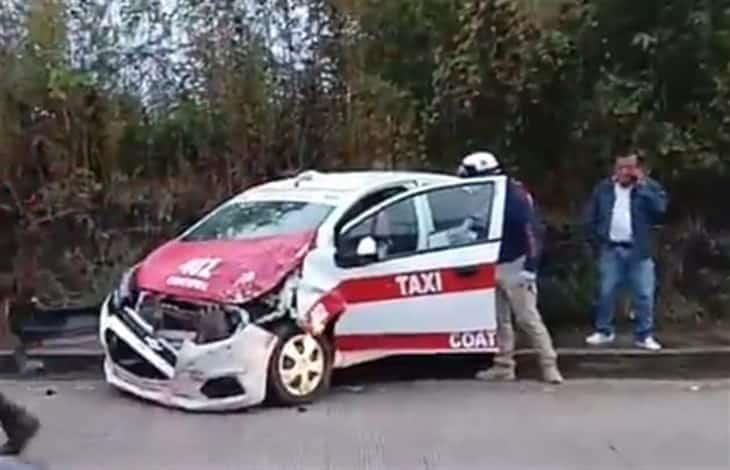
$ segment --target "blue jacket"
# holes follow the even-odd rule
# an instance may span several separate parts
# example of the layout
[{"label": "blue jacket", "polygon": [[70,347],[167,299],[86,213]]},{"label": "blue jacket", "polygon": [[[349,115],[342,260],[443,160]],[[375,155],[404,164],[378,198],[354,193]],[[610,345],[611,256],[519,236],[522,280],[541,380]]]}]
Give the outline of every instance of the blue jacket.
[{"label": "blue jacket", "polygon": [[540,231],[535,209],[529,194],[522,184],[510,178],[507,184],[502,237],[498,263],[508,263],[524,255],[526,259],[524,269],[532,272],[536,272],[539,257]]},{"label": "blue jacket", "polygon": [[[660,223],[667,209],[668,198],[664,189],[657,181],[647,178],[646,182],[634,187],[631,192],[631,211],[634,253],[639,259],[645,259],[651,257],[651,240],[650,235],[651,227]],[[584,224],[590,241],[595,245],[605,246],[611,242],[609,236],[615,199],[614,182],[608,178],[599,183],[593,192],[586,209]]]}]

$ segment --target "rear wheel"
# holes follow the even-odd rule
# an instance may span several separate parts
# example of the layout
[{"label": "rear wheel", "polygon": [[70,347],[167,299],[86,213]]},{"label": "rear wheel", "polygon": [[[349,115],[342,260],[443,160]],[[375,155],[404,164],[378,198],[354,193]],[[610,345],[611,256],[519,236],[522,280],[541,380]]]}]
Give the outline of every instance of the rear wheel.
[{"label": "rear wheel", "polygon": [[324,337],[315,337],[291,325],[285,325],[277,331],[278,341],[269,363],[269,389],[271,397],[277,403],[287,405],[297,405],[312,402],[327,390],[330,384],[332,360],[328,343]]}]

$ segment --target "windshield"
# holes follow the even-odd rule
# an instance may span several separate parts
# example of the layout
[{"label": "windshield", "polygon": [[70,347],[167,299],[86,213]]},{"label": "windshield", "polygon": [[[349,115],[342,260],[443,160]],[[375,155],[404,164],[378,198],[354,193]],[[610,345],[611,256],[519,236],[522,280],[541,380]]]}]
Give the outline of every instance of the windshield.
[{"label": "windshield", "polygon": [[183,241],[238,240],[245,239],[276,236],[305,232],[315,230],[332,210],[332,206],[298,201],[245,201],[228,204],[219,209],[210,217],[182,238]]}]

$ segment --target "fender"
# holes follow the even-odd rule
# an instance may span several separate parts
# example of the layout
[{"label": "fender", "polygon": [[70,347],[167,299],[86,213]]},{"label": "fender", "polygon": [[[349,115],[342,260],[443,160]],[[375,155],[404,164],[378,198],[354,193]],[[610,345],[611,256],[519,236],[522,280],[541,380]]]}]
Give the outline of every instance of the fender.
[{"label": "fender", "polygon": [[301,327],[314,336],[318,336],[322,334],[327,330],[329,326],[333,325],[337,320],[347,309],[347,304],[345,299],[339,291],[336,289],[322,296],[305,315]]}]

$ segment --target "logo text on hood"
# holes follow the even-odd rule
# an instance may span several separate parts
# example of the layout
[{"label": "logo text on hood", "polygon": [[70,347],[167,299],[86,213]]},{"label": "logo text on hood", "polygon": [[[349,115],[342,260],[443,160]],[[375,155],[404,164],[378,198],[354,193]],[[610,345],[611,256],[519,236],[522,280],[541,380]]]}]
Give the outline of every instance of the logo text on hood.
[{"label": "logo text on hood", "polygon": [[207,291],[210,279],[213,275],[215,270],[222,262],[222,258],[195,258],[187,261],[178,267],[178,273],[168,277],[166,281],[167,286],[186,288],[201,291]]}]

